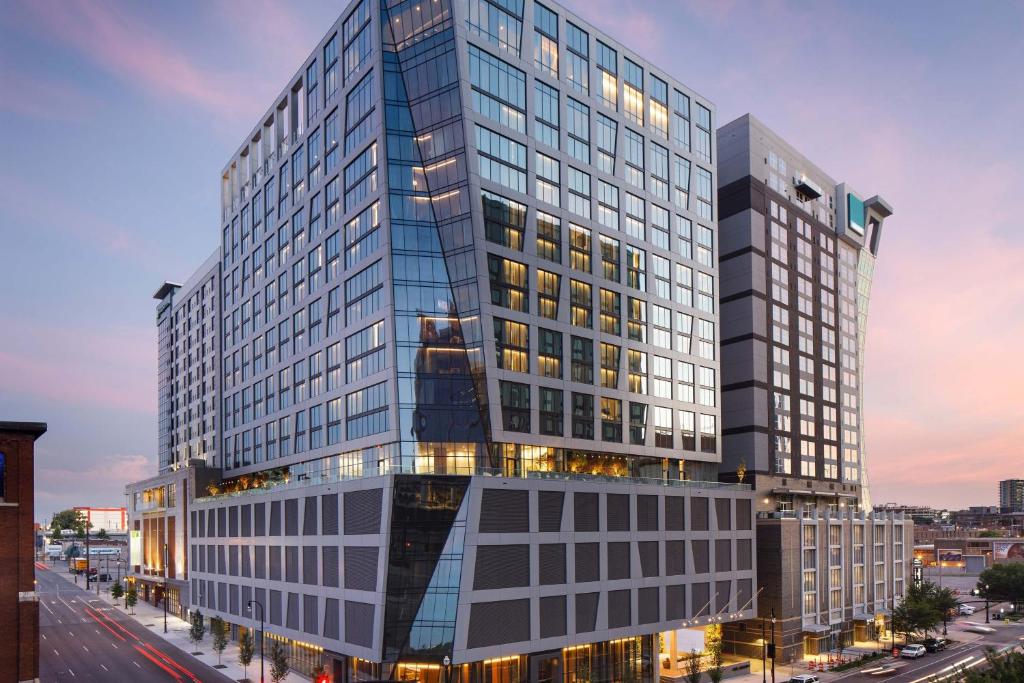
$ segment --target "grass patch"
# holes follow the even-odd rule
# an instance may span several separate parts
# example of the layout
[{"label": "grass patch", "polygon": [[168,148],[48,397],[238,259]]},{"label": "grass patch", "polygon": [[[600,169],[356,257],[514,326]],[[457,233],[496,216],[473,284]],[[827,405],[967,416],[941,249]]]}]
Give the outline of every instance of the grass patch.
[{"label": "grass patch", "polygon": [[834,667],[830,671],[839,672],[855,669],[863,666],[869,663],[882,658],[884,655],[876,652],[874,653],[864,653],[861,657]]}]

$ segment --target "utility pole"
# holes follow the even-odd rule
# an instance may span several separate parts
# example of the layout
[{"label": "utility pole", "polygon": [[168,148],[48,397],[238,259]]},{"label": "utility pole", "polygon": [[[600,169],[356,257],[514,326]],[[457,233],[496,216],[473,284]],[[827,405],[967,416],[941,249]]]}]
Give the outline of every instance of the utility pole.
[{"label": "utility pole", "polygon": [[87,516],[83,526],[85,535],[86,572],[86,591],[88,592],[90,584],[91,557],[90,556],[90,544],[88,522]]},{"label": "utility pole", "polygon": [[775,637],[776,623],[776,619],[774,607],[772,607],[770,613],[771,628],[772,632],[771,637],[771,675],[772,683],[775,683],[775,673],[776,649]]},{"label": "utility pole", "polygon": [[762,615],[761,622],[761,634],[762,656],[762,683],[766,683],[767,671],[767,662],[766,660],[767,644],[765,628],[765,619]]}]

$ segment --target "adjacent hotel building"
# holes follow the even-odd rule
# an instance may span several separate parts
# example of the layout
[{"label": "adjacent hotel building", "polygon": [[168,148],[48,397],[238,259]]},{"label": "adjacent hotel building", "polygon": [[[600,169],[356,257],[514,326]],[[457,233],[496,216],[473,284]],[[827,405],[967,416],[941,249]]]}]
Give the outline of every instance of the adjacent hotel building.
[{"label": "adjacent hotel building", "polygon": [[[723,478],[752,483],[756,493],[759,617],[776,617],[775,636],[780,662],[878,637],[886,631],[893,603],[901,600],[912,569],[913,525],[902,513],[872,512],[866,477],[862,390],[866,324],[872,274],[885,220],[893,210],[879,195],[865,199],[845,183],[838,183],[751,115],[746,115],[718,129],[718,167],[723,427]],[[726,639],[739,652],[759,657],[760,621],[726,626]]]},{"label": "adjacent hotel building", "polygon": [[719,483],[722,432],[715,114],[710,102],[555,4],[520,0],[353,1],[243,140],[223,169],[219,252],[183,288],[168,282],[158,292],[160,371],[160,475],[128,487],[135,577],[157,593],[166,573],[180,613],[193,609],[228,620],[236,633],[266,620],[266,635],[285,644],[293,667],[304,672],[323,662],[336,682],[389,678],[420,681],[650,681],[678,670],[679,656],[703,645],[704,626],[755,617],[754,496],[748,483]]}]

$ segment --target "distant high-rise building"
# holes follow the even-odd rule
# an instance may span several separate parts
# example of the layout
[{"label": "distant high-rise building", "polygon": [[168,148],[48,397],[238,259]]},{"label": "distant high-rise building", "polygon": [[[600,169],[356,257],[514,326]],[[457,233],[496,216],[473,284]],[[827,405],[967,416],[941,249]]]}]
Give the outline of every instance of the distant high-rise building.
[{"label": "distant high-rise building", "polygon": [[1024,512],[1024,479],[1008,479],[999,482],[999,499],[1000,511],[1006,513],[1011,513]]},{"label": "distant high-rise building", "polygon": [[[218,312],[215,351],[216,381],[198,387],[215,393],[211,443],[198,440],[197,394],[161,393],[162,476],[130,486],[132,527],[143,535],[133,565],[158,596],[162,572],[174,573],[172,601],[250,628],[265,616],[268,635],[285,644],[294,667],[307,673],[322,659],[340,680],[379,678],[436,682],[446,659],[455,681],[656,680],[661,673],[679,673],[679,654],[703,644],[703,627],[755,615],[753,496],[747,484],[719,483],[721,420],[718,344],[714,108],[707,100],[557,5],[526,0],[353,1],[257,121],[223,169],[218,298],[166,321],[166,382],[180,392],[182,367],[180,321]],[[182,306],[193,297],[164,288],[160,305]],[[173,525],[175,552],[159,552]]]},{"label": "distant high-rise building", "polygon": [[218,248],[183,285],[166,281],[153,296],[157,301],[158,359],[158,463],[161,472],[181,467],[192,458],[202,459],[212,466],[219,465],[216,457],[218,445],[217,403],[219,399],[220,327],[220,251]]},{"label": "distant high-rise building", "polygon": [[[880,196],[864,199],[845,184],[839,184],[750,114],[718,129],[722,340],[723,472],[753,484],[756,494],[760,616],[776,615],[781,661],[822,652],[878,633],[895,601],[901,598],[912,566],[912,522],[901,513],[872,512],[867,486],[864,452],[862,372],[871,277],[885,219],[893,212]],[[726,628],[737,649],[756,655],[758,628]]]}]

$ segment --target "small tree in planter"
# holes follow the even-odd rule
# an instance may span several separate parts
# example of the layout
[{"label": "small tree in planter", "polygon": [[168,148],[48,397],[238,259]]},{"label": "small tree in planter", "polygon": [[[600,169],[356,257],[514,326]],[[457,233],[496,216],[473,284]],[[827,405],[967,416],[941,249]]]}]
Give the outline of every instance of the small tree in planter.
[{"label": "small tree in planter", "polygon": [[702,671],[701,653],[694,648],[686,658],[685,664],[686,678],[689,683],[700,683]]},{"label": "small tree in planter", "polygon": [[[196,610],[191,617],[191,624],[189,632],[189,639],[193,644],[197,649],[199,644],[205,635],[205,627],[204,618],[200,610]],[[200,654],[198,651],[192,654]]]},{"label": "small tree in planter", "polygon": [[122,587],[120,582],[116,582],[111,586],[110,591],[111,596],[115,601],[115,605],[118,600],[124,596],[124,591]]},{"label": "small tree in planter", "polygon": [[251,630],[246,629],[240,638],[239,643],[239,662],[243,667],[245,679],[248,680],[247,673],[247,667],[252,661],[254,655],[255,645]]},{"label": "small tree in planter", "polygon": [[214,617],[211,621],[210,626],[211,634],[213,639],[212,644],[213,649],[218,655],[218,667],[220,667],[222,654],[228,643],[228,628],[226,623],[221,617]]},{"label": "small tree in planter", "polygon": [[126,609],[130,609],[132,614],[134,614],[134,608],[137,603],[138,598],[137,591],[134,584],[130,584],[125,597],[125,605]]},{"label": "small tree in planter", "polygon": [[275,640],[272,645],[270,654],[271,662],[271,678],[274,683],[280,683],[287,675],[289,669],[287,655],[279,642]]}]

